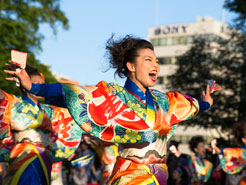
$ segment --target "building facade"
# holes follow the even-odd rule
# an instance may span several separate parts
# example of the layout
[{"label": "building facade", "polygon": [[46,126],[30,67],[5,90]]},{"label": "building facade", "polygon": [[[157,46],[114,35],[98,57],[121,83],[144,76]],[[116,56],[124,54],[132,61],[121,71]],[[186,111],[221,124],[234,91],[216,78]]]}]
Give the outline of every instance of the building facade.
[{"label": "building facade", "polygon": [[160,68],[161,68],[159,76],[155,88],[159,90],[164,91],[168,90],[166,86],[167,82],[167,76],[171,75],[176,72],[177,66],[175,65],[177,56],[184,54],[188,50],[189,50],[192,43],[197,36],[205,38],[212,42],[214,40],[218,37],[226,38],[226,25],[219,21],[218,21],[211,17],[206,16],[205,18],[198,17],[196,21],[192,23],[176,24],[163,26],[159,26],[151,27],[149,31],[148,39],[154,46],[156,55],[159,60]]}]

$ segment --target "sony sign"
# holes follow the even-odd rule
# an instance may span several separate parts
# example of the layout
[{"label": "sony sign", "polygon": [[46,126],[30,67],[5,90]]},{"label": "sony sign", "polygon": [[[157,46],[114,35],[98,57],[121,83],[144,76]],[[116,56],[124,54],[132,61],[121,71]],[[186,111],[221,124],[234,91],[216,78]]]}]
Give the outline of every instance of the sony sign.
[{"label": "sony sign", "polygon": [[168,26],[156,28],[154,31],[154,34],[156,35],[165,34],[163,35],[172,34],[186,33],[187,31],[187,27],[189,26],[185,25],[178,25],[176,26]]}]

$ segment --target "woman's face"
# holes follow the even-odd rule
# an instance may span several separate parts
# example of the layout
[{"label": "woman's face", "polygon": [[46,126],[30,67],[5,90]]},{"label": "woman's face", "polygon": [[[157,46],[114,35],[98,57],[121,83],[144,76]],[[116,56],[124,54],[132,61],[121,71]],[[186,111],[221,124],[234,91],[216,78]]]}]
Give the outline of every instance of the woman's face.
[{"label": "woman's face", "polygon": [[199,155],[201,157],[205,157],[206,153],[205,143],[203,142],[199,142],[196,148],[194,149],[197,155]]},{"label": "woman's face", "polygon": [[[30,78],[32,83],[44,84],[42,83],[44,83],[44,81],[41,76],[37,75],[31,75]],[[35,100],[39,100],[43,98],[42,97],[34,95],[35,94],[28,93],[29,96]]]},{"label": "woman's face", "polygon": [[177,169],[175,169],[172,173],[172,178],[175,180],[179,180],[181,178],[181,174],[179,173]]},{"label": "woman's face", "polygon": [[153,50],[149,49],[142,49],[138,50],[138,58],[137,56],[134,63],[127,62],[127,66],[130,72],[129,78],[138,85],[141,90],[145,93],[147,87],[152,87],[154,86],[158,76],[160,69],[158,62],[158,61]]}]

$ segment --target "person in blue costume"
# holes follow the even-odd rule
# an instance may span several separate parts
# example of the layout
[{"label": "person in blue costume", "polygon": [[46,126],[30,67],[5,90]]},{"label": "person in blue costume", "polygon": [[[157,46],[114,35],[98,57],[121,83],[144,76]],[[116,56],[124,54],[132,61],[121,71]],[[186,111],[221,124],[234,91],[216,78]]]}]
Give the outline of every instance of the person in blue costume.
[{"label": "person in blue costume", "polygon": [[47,97],[63,96],[65,100],[64,106],[67,107],[74,120],[82,128],[85,133],[104,141],[118,143],[119,145],[119,154],[115,166],[108,184],[155,184],[166,185],[167,174],[166,157],[166,152],[167,142],[176,127],[177,123],[194,117],[199,112],[207,111],[213,105],[213,100],[210,95],[212,91],[208,86],[202,94],[202,100],[198,100],[189,96],[176,92],[163,93],[149,88],[155,85],[160,69],[160,67],[152,44],[144,39],[136,38],[128,35],[116,41],[112,36],[106,44],[106,48],[109,58],[110,66],[115,69],[118,76],[127,78],[124,87],[114,83],[108,83],[104,81],[99,82],[96,86],[80,86],[65,84],[32,84],[24,69],[20,73],[10,70],[5,70],[5,72],[15,76],[7,78],[7,80],[14,80],[18,77],[23,87],[29,92],[40,96]]}]

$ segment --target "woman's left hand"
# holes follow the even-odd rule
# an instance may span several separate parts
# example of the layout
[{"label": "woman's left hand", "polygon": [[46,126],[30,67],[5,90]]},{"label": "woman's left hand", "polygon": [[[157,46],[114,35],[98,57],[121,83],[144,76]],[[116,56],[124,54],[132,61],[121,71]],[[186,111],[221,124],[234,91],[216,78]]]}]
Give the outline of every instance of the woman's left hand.
[{"label": "woman's left hand", "polygon": [[210,95],[210,89],[209,85],[207,85],[206,90],[202,92],[201,99],[204,101],[208,102],[210,104],[210,108],[213,104],[213,100],[211,96]]}]

